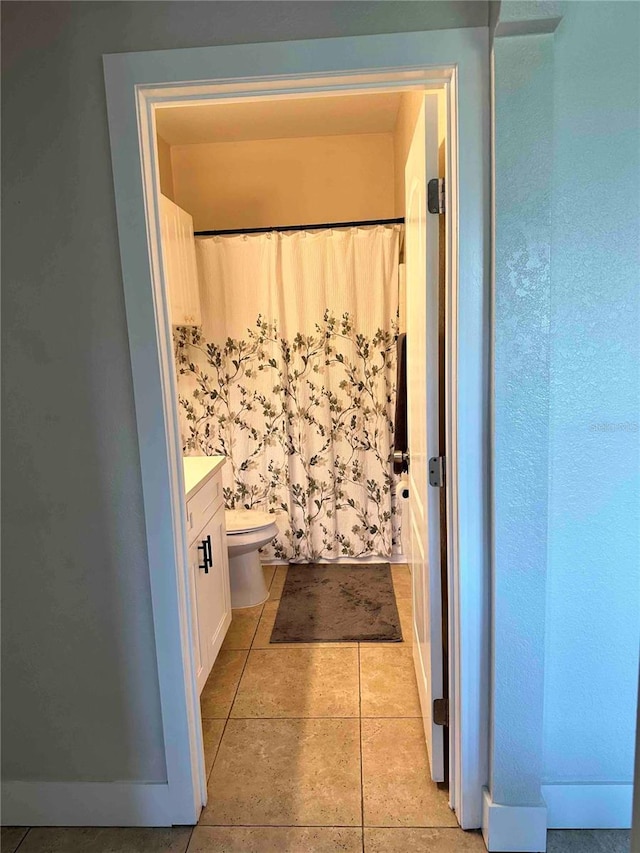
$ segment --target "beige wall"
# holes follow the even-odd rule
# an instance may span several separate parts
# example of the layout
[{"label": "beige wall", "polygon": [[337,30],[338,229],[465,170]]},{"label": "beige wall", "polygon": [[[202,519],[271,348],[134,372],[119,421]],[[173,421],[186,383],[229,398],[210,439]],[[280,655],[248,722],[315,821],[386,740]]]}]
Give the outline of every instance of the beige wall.
[{"label": "beige wall", "polygon": [[394,189],[395,217],[404,216],[405,204],[405,190],[404,171],[408,152],[424,93],[420,91],[403,93],[396,121],[394,136]]},{"label": "beige wall", "polygon": [[170,199],[175,201],[174,194],[174,189],[171,159],[171,147],[163,138],[158,135],[157,138],[159,175],[161,192]]},{"label": "beige wall", "polygon": [[[405,202],[405,192],[404,169],[408,153],[424,93],[423,91],[416,91],[403,93],[394,131],[394,176],[395,216],[404,216]],[[444,144],[446,128],[446,106],[443,92],[438,91],[438,135],[441,154],[441,175],[444,175]]]},{"label": "beige wall", "polygon": [[[195,230],[206,230],[398,217],[404,216],[405,201],[404,168],[423,95],[421,91],[403,93],[393,133],[311,137],[170,146],[158,136],[161,191],[194,216]],[[439,137],[442,144],[445,130],[444,98],[439,94]]]},{"label": "beige wall", "polygon": [[361,134],[355,135],[310,137],[172,146],[171,155],[175,201],[193,216],[195,230],[259,227],[386,218],[394,217],[394,159],[392,134]]}]

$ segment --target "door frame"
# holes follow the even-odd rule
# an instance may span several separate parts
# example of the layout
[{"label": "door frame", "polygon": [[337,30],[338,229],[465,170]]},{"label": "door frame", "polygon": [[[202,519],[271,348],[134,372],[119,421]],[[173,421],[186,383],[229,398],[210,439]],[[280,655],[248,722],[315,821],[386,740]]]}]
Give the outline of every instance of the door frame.
[{"label": "door frame", "polygon": [[247,100],[440,87],[447,93],[450,178],[448,190],[447,363],[447,498],[450,652],[450,802],[463,829],[481,826],[482,787],[487,784],[489,671],[488,493],[489,337],[489,57],[487,28],[467,29],[104,55],[104,67],[119,239],[137,421],[155,639],[167,770],[166,824],[196,823],[207,793],[191,641],[185,505],[170,319],[161,255],[158,207],[159,180],[155,138],[155,106],[194,104],[207,100]]}]

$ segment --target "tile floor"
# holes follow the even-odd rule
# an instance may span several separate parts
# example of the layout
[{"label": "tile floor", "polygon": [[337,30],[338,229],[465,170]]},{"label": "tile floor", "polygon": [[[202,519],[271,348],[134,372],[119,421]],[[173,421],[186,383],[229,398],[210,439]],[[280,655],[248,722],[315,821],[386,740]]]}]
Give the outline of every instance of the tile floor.
[{"label": "tile floor", "polygon": [[[259,607],[234,612],[232,624],[201,698],[209,799],[198,826],[169,829],[3,828],[1,839],[1,853],[332,853],[485,853],[481,834],[461,832],[447,803],[447,795],[430,782],[411,651],[411,585],[407,567],[393,566],[393,577],[404,638],[403,643],[268,644],[287,567],[264,567],[271,598]],[[558,853],[625,853],[629,850],[628,832],[549,832],[549,852]]]},{"label": "tile floor", "polygon": [[223,722],[225,730],[207,743],[207,765],[213,763],[209,781],[209,801],[187,849],[194,851],[327,851],[400,850],[423,849],[438,851],[485,851],[480,835],[461,833],[447,803],[447,794],[428,781],[427,760],[411,651],[411,585],[407,566],[393,566],[393,579],[405,641],[401,643],[360,643],[268,644],[286,574],[286,567],[264,568],[271,598],[262,606],[236,612],[219,657],[201,696],[204,725]]}]

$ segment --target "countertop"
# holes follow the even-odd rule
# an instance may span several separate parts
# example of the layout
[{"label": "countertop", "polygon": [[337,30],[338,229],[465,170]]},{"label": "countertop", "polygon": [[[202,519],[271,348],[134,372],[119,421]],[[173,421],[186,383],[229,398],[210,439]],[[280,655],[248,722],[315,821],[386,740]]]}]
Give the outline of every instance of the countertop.
[{"label": "countertop", "polygon": [[198,491],[200,487],[218,471],[226,461],[226,457],[222,456],[194,456],[190,457],[183,457],[183,465],[185,489],[185,499],[188,500]]}]

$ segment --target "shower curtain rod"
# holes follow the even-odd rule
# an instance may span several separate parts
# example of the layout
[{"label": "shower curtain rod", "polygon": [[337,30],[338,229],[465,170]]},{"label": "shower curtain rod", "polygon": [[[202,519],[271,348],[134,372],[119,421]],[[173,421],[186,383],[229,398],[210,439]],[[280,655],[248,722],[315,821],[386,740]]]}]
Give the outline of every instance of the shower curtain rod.
[{"label": "shower curtain rod", "polygon": [[354,221],[348,222],[339,222],[316,224],[281,226],[255,228],[214,230],[195,231],[193,236],[210,236],[244,234],[309,230],[380,225],[405,224],[405,217],[387,219]]}]

